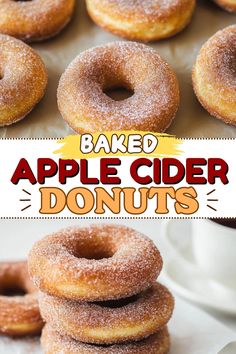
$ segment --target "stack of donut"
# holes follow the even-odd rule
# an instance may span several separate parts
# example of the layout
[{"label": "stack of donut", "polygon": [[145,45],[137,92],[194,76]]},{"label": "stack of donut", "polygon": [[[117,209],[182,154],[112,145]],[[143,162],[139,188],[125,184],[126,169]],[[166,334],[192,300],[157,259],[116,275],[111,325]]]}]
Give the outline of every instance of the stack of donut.
[{"label": "stack of donut", "polygon": [[134,230],[123,226],[107,225],[94,225],[88,227],[66,229],[47,237],[35,244],[29,256],[29,268],[33,281],[40,290],[39,300],[41,315],[47,323],[43,331],[41,342],[45,354],[102,353],[107,354],[118,353],[142,353],[165,354],[169,352],[170,343],[168,331],[166,326],[173,312],[174,302],[172,295],[164,286],[155,281],[162,268],[162,259],[159,252],[151,240]]}]

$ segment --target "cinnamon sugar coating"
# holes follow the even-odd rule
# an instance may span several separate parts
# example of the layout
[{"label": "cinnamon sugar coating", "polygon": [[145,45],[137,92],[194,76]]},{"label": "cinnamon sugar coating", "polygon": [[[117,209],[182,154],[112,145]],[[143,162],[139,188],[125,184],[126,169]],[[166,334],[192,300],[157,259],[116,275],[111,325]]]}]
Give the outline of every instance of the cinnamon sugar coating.
[{"label": "cinnamon sugar coating", "polygon": [[45,66],[42,60],[34,50],[24,43],[16,39],[9,36],[0,34],[0,126],[9,125],[25,117],[41,99],[45,93],[47,82],[47,75]]},{"label": "cinnamon sugar coating", "polygon": [[[36,289],[29,278],[28,271],[27,262],[5,262],[0,264],[0,294],[5,294],[7,295],[0,295],[0,333],[15,336],[34,335],[39,334],[43,326],[43,321],[40,314]],[[22,290],[27,294],[20,296],[7,296],[8,290],[20,289]]]},{"label": "cinnamon sugar coating", "polygon": [[172,36],[184,29],[190,21],[195,7],[196,1],[194,0],[86,0],[88,12],[94,22],[113,33],[129,39],[145,41],[151,41],[158,40]]},{"label": "cinnamon sugar coating", "polygon": [[46,39],[55,35],[62,30],[69,21],[73,13],[75,2],[75,0],[45,0],[23,1],[0,0],[0,33],[7,34],[22,40],[29,42]]},{"label": "cinnamon sugar coating", "polygon": [[162,268],[162,259],[159,252],[152,241],[143,235],[133,229],[122,226],[112,225],[94,225],[82,228],[76,227],[63,230],[51,235],[36,243],[30,253],[29,258],[29,270],[32,278],[36,286],[42,291],[52,295],[73,300],[94,301],[99,301],[124,298],[137,294],[151,286],[159,274]]},{"label": "cinnamon sugar coating", "polygon": [[236,24],[219,31],[206,42],[201,49],[196,61],[193,71],[193,84],[195,92],[200,102],[207,111],[212,115],[222,120],[226,123],[236,125]]},{"label": "cinnamon sugar coating", "polygon": [[235,0],[213,0],[214,2],[225,10],[229,12],[236,12],[236,4]]},{"label": "cinnamon sugar coating", "polygon": [[135,297],[118,301],[90,303],[69,301],[46,295],[41,293],[39,299],[40,308],[42,316],[47,323],[55,330],[62,335],[67,335],[81,342],[100,344],[109,344],[141,340],[157,332],[167,324],[172,314],[174,306],[174,299],[168,290],[161,284],[155,283],[152,287]]},{"label": "cinnamon sugar coating", "polygon": [[[58,104],[60,112],[69,125],[78,133],[118,130],[140,130],[158,132],[164,132],[175,117],[179,104],[179,88],[176,76],[170,66],[160,57],[156,51],[146,45],[130,42],[115,42],[88,50],[79,55],[69,66],[61,78],[58,90]],[[124,87],[134,92],[132,96],[121,101],[116,101],[106,95],[104,91],[115,87]]]},{"label": "cinnamon sugar coating", "polygon": [[112,345],[108,346],[101,346],[82,343],[69,338],[65,336],[61,336],[56,332],[48,325],[46,325],[43,330],[43,333],[41,339],[42,346],[45,354],[103,354],[168,354],[170,347],[170,341],[168,332],[167,328],[162,329],[162,330],[146,339],[139,342]]}]

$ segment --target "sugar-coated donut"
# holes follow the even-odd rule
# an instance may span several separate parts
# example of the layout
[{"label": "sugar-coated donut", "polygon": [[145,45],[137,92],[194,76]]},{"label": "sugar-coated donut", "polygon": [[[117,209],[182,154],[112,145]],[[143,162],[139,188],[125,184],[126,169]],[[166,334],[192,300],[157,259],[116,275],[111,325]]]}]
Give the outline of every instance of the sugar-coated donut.
[{"label": "sugar-coated donut", "polygon": [[215,3],[225,10],[231,12],[236,12],[236,1],[234,0],[213,0]]},{"label": "sugar-coated donut", "polygon": [[62,336],[55,331],[48,325],[46,325],[43,330],[41,339],[41,343],[45,354],[113,354],[168,354],[170,347],[170,340],[167,328],[162,329],[162,330],[146,339],[139,342],[120,344],[105,346],[101,346],[79,342],[76,341],[66,336]]},{"label": "sugar-coated donut", "polygon": [[0,35],[0,126],[9,125],[24,118],[40,100],[44,95],[47,83],[47,75],[44,63],[37,53],[27,45],[19,40],[6,35]]},{"label": "sugar-coated donut", "polygon": [[[5,262],[0,264],[0,333],[5,335],[18,336],[32,335],[39,334],[43,326],[43,321],[40,315],[36,290],[31,281],[28,274],[27,262]],[[15,289],[23,291],[27,295],[11,296],[8,294],[15,290]]]},{"label": "sugar-coated donut", "polygon": [[[158,132],[164,132],[171,123],[177,111],[179,104],[179,89],[176,75],[167,63],[160,57],[156,51],[146,45],[130,42],[115,42],[88,50],[79,55],[70,65],[61,78],[58,90],[58,103],[61,114],[71,127],[78,133],[111,131],[112,130],[140,130]],[[105,94],[106,90],[115,87],[124,87],[134,92],[133,96],[118,102]]]},{"label": "sugar-coated donut", "polygon": [[108,30],[125,38],[146,41],[151,41],[158,40],[172,36],[184,29],[190,21],[194,10],[196,1],[194,0],[86,0],[87,8],[90,15],[94,22]]},{"label": "sugar-coated donut", "polygon": [[137,341],[145,338],[157,332],[166,325],[172,315],[174,304],[174,299],[168,290],[161,284],[155,283],[153,286],[142,293],[134,297],[115,301],[92,303],[69,301],[46,295],[41,293],[39,297],[39,302],[41,314],[45,321],[59,333],[64,334],[82,342],[98,344],[111,344],[132,341]]},{"label": "sugar-coated donut", "polygon": [[0,33],[7,34],[17,38],[28,42],[46,39],[55,35],[62,30],[69,21],[72,15],[74,8],[75,0],[36,0],[32,1],[26,0],[17,1],[7,0],[0,0]]},{"label": "sugar-coated donut", "polygon": [[236,61],[236,25],[232,25],[218,32],[205,43],[201,49],[196,61],[193,71],[193,84],[195,92],[200,102],[207,111],[212,115],[230,124],[236,125],[236,83],[235,79]]},{"label": "sugar-coated donut", "polygon": [[159,252],[152,241],[143,235],[133,229],[122,226],[112,225],[93,225],[82,228],[71,228],[63,230],[51,235],[36,243],[29,255],[29,271],[36,286],[41,290],[51,295],[74,300],[99,301],[123,298],[137,294],[152,285],[162,268],[162,259]]}]

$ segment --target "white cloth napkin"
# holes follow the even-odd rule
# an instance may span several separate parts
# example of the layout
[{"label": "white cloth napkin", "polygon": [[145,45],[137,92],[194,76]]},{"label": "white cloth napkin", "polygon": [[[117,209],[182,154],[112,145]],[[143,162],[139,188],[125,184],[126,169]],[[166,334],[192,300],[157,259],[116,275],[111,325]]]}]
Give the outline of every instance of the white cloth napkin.
[{"label": "white cloth napkin", "polygon": [[205,312],[176,297],[176,306],[175,311],[169,326],[172,339],[172,346],[170,354],[216,354],[230,343],[236,341],[236,333],[230,330]]}]

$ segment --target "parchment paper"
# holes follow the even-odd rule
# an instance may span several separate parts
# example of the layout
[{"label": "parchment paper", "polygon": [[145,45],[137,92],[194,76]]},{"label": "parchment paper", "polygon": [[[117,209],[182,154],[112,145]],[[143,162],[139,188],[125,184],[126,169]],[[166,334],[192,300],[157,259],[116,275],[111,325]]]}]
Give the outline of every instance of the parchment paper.
[{"label": "parchment paper", "polygon": [[[172,66],[176,72],[180,81],[181,95],[181,106],[177,117],[167,132],[175,134],[179,137],[236,137],[236,128],[225,124],[210,116],[200,105],[196,99],[192,89],[191,80],[191,69],[201,45],[212,35],[218,30],[232,24],[236,23],[236,15],[230,14],[222,10],[211,2],[211,0],[198,1],[194,17],[191,23],[185,31],[171,39],[151,44]],[[45,42],[32,45],[43,58],[46,64],[49,74],[49,83],[46,95],[42,101],[30,114],[26,119],[10,127],[0,129],[0,137],[63,137],[69,134],[73,133],[61,117],[57,108],[56,97],[56,90],[60,76],[71,61],[81,52],[91,47],[112,41],[121,39],[106,32],[94,24],[89,18],[85,10],[84,0],[79,0],[73,20],[67,28],[55,38]]]}]

